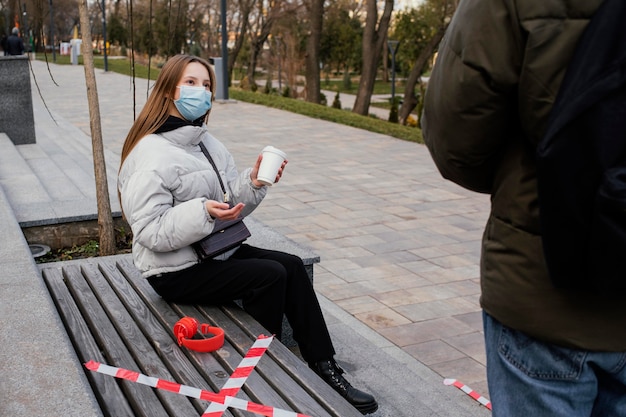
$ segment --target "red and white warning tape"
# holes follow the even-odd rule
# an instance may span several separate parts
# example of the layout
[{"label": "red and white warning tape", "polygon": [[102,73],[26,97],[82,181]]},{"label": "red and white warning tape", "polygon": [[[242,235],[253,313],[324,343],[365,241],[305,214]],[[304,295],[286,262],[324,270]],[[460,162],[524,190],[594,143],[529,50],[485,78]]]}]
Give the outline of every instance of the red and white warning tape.
[{"label": "red and white warning tape", "polygon": [[[257,364],[273,340],[273,336],[268,336],[260,335],[248,351],[229,379],[228,379],[218,394],[234,397],[238,392],[254,369]],[[225,403],[221,404],[213,401],[207,408],[202,416],[205,417],[221,417],[229,405]]]},{"label": "red and white warning tape", "polygon": [[[212,392],[145,375],[137,372],[92,361],[85,363],[85,367],[89,370],[118,378],[187,396],[190,397],[212,402],[203,415],[203,417],[214,417],[221,416],[224,410],[229,407],[235,408],[270,417],[311,417],[303,414],[259,404],[232,397],[237,393],[260,359],[273,339],[273,336],[268,337],[261,335],[246,354],[233,374],[219,393]],[[218,407],[211,407],[216,403]]]},{"label": "red and white warning tape", "polygon": [[467,394],[475,400],[487,408],[487,409],[492,410],[491,402],[486,398],[477,393],[469,387],[460,382],[455,379],[444,379],[444,385],[450,385],[454,386],[458,388]]},{"label": "red and white warning tape", "polygon": [[207,401],[217,402],[221,404],[225,404],[229,407],[240,409],[269,417],[311,417],[306,415],[259,404],[239,399],[234,397],[218,394],[204,390],[149,376],[133,371],[121,368],[115,367],[93,361],[89,361],[85,365],[89,370],[122,379],[187,396]]}]

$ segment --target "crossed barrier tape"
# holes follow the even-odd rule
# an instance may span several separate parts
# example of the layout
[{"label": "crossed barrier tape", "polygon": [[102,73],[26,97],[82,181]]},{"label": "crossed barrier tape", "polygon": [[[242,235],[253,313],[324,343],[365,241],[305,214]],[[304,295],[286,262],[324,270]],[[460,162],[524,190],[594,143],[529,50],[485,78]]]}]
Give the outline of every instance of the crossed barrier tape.
[{"label": "crossed barrier tape", "polygon": [[487,409],[492,410],[491,402],[485,397],[479,394],[472,389],[468,386],[460,382],[455,379],[444,379],[444,385],[452,386],[456,387],[464,392],[472,398],[487,408]]},{"label": "crossed barrier tape", "polygon": [[[218,394],[234,397],[238,392],[254,369],[261,358],[273,340],[273,336],[269,336],[260,335],[246,354],[231,376],[226,382]],[[205,411],[202,417],[221,417],[224,411],[228,408],[228,404],[222,404],[212,401]]]},{"label": "crossed barrier tape", "polygon": [[[216,393],[150,376],[126,369],[104,364],[91,360],[83,365],[91,371],[149,386],[155,388],[211,402],[202,417],[214,417],[221,416],[226,408],[230,407],[270,417],[311,417],[303,414],[239,399],[233,396],[237,393],[260,359],[273,339],[273,336],[266,336],[260,335],[252,346],[220,392]],[[214,409],[211,404],[218,404]]]}]

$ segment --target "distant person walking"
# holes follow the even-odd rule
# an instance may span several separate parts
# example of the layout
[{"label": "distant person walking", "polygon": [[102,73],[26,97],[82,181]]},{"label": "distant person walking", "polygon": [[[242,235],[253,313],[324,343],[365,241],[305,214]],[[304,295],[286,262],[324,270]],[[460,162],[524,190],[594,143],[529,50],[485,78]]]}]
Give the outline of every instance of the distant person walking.
[{"label": "distant person walking", "polygon": [[7,38],[6,43],[5,55],[23,55],[25,51],[23,40],[19,36],[19,31],[17,27],[12,29],[12,34]]}]

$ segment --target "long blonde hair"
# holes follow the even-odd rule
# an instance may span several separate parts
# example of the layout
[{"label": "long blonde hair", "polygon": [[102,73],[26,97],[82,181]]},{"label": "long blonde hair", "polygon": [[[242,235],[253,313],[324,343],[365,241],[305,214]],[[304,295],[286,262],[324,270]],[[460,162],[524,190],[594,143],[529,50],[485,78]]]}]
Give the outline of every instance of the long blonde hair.
[{"label": "long blonde hair", "polygon": [[[168,118],[175,93],[175,89],[183,74],[186,67],[189,63],[196,62],[201,64],[207,68],[210,80],[210,87],[214,100],[216,85],[216,76],[210,64],[205,60],[199,57],[181,54],[171,57],[164,65],[156,81],[144,107],[133,124],[125,140],[121,154],[120,169],[126,158],[136,145],[142,138],[156,131]],[[205,117],[208,118],[210,110]]]},{"label": "long blonde hair", "polygon": [[[129,131],[122,148],[119,172],[126,158],[142,138],[154,132],[165,123],[170,113],[170,107],[175,96],[175,91],[178,83],[182,77],[185,69],[188,64],[194,62],[200,63],[208,70],[210,82],[210,89],[214,101],[216,86],[216,76],[209,62],[199,57],[181,54],[171,57],[164,65],[143,108]],[[118,189],[118,198],[121,205],[121,196]],[[207,121],[210,111],[204,116]]]}]

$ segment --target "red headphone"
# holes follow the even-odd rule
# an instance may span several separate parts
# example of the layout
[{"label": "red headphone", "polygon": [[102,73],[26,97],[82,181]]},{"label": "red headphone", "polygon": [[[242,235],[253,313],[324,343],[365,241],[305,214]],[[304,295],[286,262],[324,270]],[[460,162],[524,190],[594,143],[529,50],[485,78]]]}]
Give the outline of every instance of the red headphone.
[{"label": "red headphone", "polygon": [[189,317],[184,317],[175,324],[173,330],[179,344],[179,346],[184,346],[192,350],[203,352],[209,352],[217,350],[223,346],[224,340],[224,331],[218,327],[213,327],[205,323],[200,324],[200,332],[204,334],[210,333],[215,336],[205,339],[199,339],[193,340],[189,338],[194,336],[198,330],[199,323],[195,318]]}]

